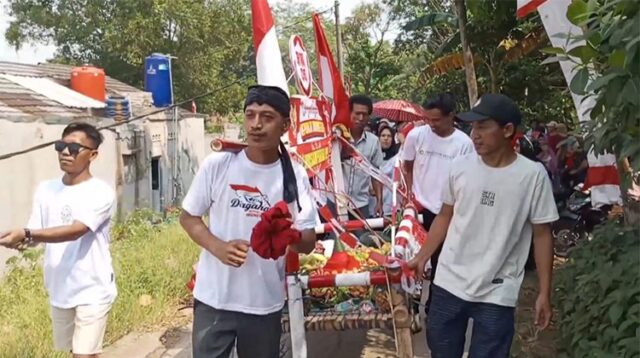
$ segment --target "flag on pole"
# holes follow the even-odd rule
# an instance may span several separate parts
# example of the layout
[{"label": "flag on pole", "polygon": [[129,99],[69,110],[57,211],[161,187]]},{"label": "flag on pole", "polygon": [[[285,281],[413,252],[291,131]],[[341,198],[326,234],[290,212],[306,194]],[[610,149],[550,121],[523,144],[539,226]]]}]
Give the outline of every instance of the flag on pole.
[{"label": "flag on pole", "polygon": [[[540,14],[544,28],[553,46],[569,50],[566,35],[578,37],[583,35],[583,30],[579,27],[572,24],[567,17],[567,10],[572,0],[555,0],[551,1],[541,0],[518,0],[517,17],[523,17],[532,12],[537,10]],[[620,180],[618,174],[615,156],[609,153],[597,156],[592,150],[588,154],[587,158],[589,166],[584,187],[591,189],[591,203],[595,208],[606,204],[621,204]],[[586,97],[572,92],[571,94],[576,108],[579,122],[590,121],[590,111],[595,103],[594,97]],[[568,61],[560,61],[560,65],[568,86],[577,72],[576,66]],[[570,42],[572,48],[586,44],[584,40]]]},{"label": "flag on pole", "polygon": [[251,0],[252,17],[253,39],[256,59],[257,75],[257,80],[258,84],[263,85],[279,87],[289,94],[287,81],[282,63],[281,54],[278,43],[273,17],[269,6],[267,0]]},{"label": "flag on pole", "polygon": [[350,115],[348,97],[338,69],[334,60],[327,40],[321,23],[319,14],[314,14],[313,19],[316,47],[319,81],[319,85],[320,89],[325,96],[331,99],[333,103],[332,120],[332,125],[341,124],[350,129]]},{"label": "flag on pole", "polygon": [[548,0],[517,0],[517,17],[521,18],[524,17],[530,13],[536,11],[537,8],[543,3]]}]

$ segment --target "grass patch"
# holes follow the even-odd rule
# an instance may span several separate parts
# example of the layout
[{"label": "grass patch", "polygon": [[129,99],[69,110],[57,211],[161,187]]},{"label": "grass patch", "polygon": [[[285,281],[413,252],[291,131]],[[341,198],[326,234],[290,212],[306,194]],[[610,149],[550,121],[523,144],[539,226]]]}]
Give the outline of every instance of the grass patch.
[{"label": "grass patch", "polygon": [[[118,296],[110,314],[105,341],[106,346],[132,331],[148,329],[165,323],[175,315],[177,306],[190,295],[185,286],[191,275],[192,266],[196,261],[199,250],[174,220],[158,224],[156,220],[144,220],[145,213],[133,215],[123,223],[115,226],[113,231],[117,239],[112,243],[111,248],[118,289]],[[0,357],[35,358],[68,357],[68,354],[54,352],[52,340],[48,298],[44,287],[41,263],[42,249],[35,249],[27,252],[12,262],[10,270],[0,284]]]}]

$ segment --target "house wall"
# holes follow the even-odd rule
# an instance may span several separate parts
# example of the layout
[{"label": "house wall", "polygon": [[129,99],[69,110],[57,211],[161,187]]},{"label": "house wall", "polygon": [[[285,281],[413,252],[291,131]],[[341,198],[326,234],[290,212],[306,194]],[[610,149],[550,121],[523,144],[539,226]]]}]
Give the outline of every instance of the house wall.
[{"label": "house wall", "polygon": [[[175,205],[179,206],[181,198],[185,195],[198,168],[205,156],[204,120],[200,117],[185,117],[178,122],[179,130],[175,131],[173,122],[166,120],[151,120],[146,122],[141,126],[138,141],[141,145],[136,158],[133,154],[129,155],[124,151],[123,159],[125,163],[124,174],[123,198],[128,198],[122,202],[121,208],[123,212],[130,212],[136,207],[144,207],[162,210]],[[152,169],[152,163],[155,158],[159,162],[160,176],[160,191],[154,194],[152,187],[153,176]],[[178,135],[179,170],[176,174],[171,170],[174,166],[173,151],[176,144],[176,131]],[[127,130],[120,134],[124,137],[133,137],[132,130]],[[138,169],[138,181],[135,181],[135,172],[136,164]]]}]

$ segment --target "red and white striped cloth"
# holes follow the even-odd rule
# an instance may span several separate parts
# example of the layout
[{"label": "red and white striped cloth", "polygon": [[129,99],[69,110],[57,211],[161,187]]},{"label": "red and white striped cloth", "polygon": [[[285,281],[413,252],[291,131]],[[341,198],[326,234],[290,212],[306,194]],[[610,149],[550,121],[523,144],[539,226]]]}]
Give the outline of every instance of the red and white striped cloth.
[{"label": "red and white striped cloth", "polygon": [[620,179],[616,163],[615,155],[611,154],[595,155],[592,150],[588,155],[588,160],[589,166],[583,189],[591,189],[591,202],[593,207],[597,208],[604,205],[615,204],[621,205],[622,201],[620,187]]},{"label": "red and white striped cloth", "polygon": [[[303,288],[343,287],[360,286],[382,286],[387,284],[387,272],[383,270],[378,271],[335,274],[325,274],[309,276],[303,275],[299,276]],[[398,283],[402,280],[400,274],[395,275],[389,274],[389,283]]]},{"label": "red and white striped cloth", "polygon": [[253,37],[254,48],[256,53],[257,80],[260,85],[279,87],[289,94],[287,82],[282,63],[280,51],[273,18],[267,0],[251,0],[252,17]]},{"label": "red and white striped cloth", "polygon": [[547,0],[517,0],[517,17],[521,18],[527,15],[532,12],[536,11],[539,6]]},{"label": "red and white striped cloth", "polygon": [[411,260],[418,252],[427,239],[427,232],[417,219],[417,213],[415,208],[410,205],[403,211],[403,219],[400,223],[393,245],[393,254],[398,260],[407,261]]}]

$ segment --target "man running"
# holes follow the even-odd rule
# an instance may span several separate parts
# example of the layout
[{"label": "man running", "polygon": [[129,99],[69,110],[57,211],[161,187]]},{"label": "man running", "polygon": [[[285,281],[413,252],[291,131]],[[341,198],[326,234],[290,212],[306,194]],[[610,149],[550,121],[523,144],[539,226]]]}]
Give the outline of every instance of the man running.
[{"label": "man running", "polygon": [[[423,225],[428,231],[434,219],[440,211],[442,204],[441,194],[447,182],[447,174],[452,161],[456,158],[474,151],[471,139],[463,132],[454,127],[454,122],[456,103],[453,95],[446,93],[432,98],[424,104],[428,117],[428,125],[417,127],[411,131],[407,137],[402,153],[403,167],[408,187],[412,189],[418,203],[422,206]],[[439,246],[431,257],[431,289],[433,284],[433,278],[436,273],[441,246]],[[432,297],[430,288],[425,311],[427,311]]]},{"label": "man running", "polygon": [[472,138],[476,152],[460,157],[452,163],[443,194],[443,205],[429,232],[429,239],[409,265],[418,272],[422,271],[425,263],[444,241],[427,321],[427,341],[434,358],[462,358],[468,321],[471,317],[474,323],[469,356],[476,358],[507,358],[509,354],[514,332],[514,312],[532,237],[535,242],[535,257],[540,290],[536,303],[536,325],[543,330],[549,325],[552,313],[550,304],[553,251],[550,223],[558,219],[550,181],[542,165],[515,153],[511,141],[521,120],[521,114],[516,104],[508,97],[497,94],[485,94],[471,111],[457,116],[472,124]]},{"label": "man running", "polygon": [[[283,256],[275,260],[261,258],[249,247],[252,230],[260,220],[261,215],[282,199],[293,207],[294,227],[301,232],[301,242],[289,248],[302,253],[311,252],[315,246],[316,211],[312,200],[309,180],[303,167],[292,162],[280,139],[290,126],[290,103],[287,94],[277,87],[253,86],[249,90],[244,107],[244,125],[247,135],[247,148],[238,153],[214,153],[207,157],[199,169],[183,202],[183,212],[180,219],[181,224],[193,241],[203,248],[198,265],[194,296],[193,358],[228,358],[235,344],[239,358],[270,358],[279,356],[282,310],[285,300],[285,274]],[[209,226],[202,220],[205,214],[209,215]]]},{"label": "man running", "polygon": [[34,195],[32,213],[26,228],[14,230],[0,235],[0,245],[17,248],[36,243],[44,243],[44,280],[50,299],[54,346],[57,350],[71,352],[74,358],[96,358],[101,352],[108,314],[116,296],[116,288],[109,249],[111,216],[115,201],[115,192],[106,182],[92,176],[90,169],[91,163],[98,157],[98,149],[104,138],[94,126],[84,123],[69,124],[63,131],[62,139],[55,142],[60,168],[64,173],[63,177],[40,183]]}]

